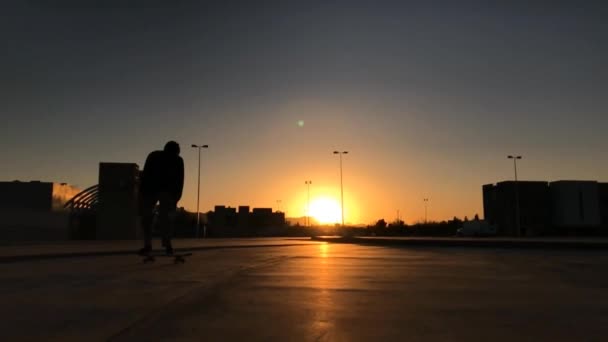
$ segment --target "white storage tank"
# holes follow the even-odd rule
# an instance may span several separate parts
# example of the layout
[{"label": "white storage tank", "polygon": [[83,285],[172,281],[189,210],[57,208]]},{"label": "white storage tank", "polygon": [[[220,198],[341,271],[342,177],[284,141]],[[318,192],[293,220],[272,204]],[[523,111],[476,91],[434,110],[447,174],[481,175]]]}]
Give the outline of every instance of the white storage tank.
[{"label": "white storage tank", "polygon": [[599,199],[599,187],[597,181],[556,181],[550,183],[550,190],[552,205],[552,220],[554,225],[560,227],[595,227],[600,225],[601,221]]}]

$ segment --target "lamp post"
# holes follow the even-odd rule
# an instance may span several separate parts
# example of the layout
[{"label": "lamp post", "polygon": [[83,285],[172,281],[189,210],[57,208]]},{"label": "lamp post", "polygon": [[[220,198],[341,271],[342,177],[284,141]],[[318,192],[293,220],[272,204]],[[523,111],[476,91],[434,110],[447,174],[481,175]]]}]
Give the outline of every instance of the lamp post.
[{"label": "lamp post", "polygon": [[427,216],[427,210],[429,198],[423,198],[425,209],[425,221],[424,219],[425,224],[428,223]]},{"label": "lamp post", "polygon": [[307,205],[306,224],[309,228],[310,226],[310,186],[312,183],[312,181],[310,180],[306,180],[305,183],[307,186]]},{"label": "lamp post", "polygon": [[344,154],[348,154],[348,151],[341,151],[343,152],[337,151],[332,152],[339,155],[340,167],[340,174],[341,194],[341,209],[342,223],[342,227],[344,227],[344,210],[343,191],[343,182],[342,163],[342,155]]},{"label": "lamp post", "polygon": [[520,215],[519,200],[518,185],[517,164],[517,160],[522,159],[522,156],[509,155],[507,158],[509,159],[513,159],[514,168],[515,186],[515,209],[516,227],[517,235],[520,236],[522,235],[521,228]]},{"label": "lamp post", "polygon": [[276,200],[277,204],[277,212],[281,212],[281,202],[283,201],[279,200]]},{"label": "lamp post", "polygon": [[[197,216],[196,231],[196,235],[197,239],[199,237],[200,225],[200,177],[201,153],[201,149],[204,148],[208,148],[208,145],[200,145],[192,144],[191,147],[199,149],[198,150],[198,172],[197,193]],[[204,236],[205,238],[206,236],[206,229],[205,227]]]}]

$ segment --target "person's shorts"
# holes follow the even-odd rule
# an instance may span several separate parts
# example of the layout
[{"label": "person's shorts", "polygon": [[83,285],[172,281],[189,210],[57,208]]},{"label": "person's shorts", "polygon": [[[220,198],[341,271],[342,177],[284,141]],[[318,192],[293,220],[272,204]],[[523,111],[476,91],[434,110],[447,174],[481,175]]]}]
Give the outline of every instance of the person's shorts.
[{"label": "person's shorts", "polygon": [[145,194],[141,194],[140,203],[140,212],[142,215],[149,214],[153,213],[157,203],[158,203],[159,207],[159,211],[166,211],[170,213],[176,211],[177,207],[177,202],[172,194],[164,192],[159,193]]}]

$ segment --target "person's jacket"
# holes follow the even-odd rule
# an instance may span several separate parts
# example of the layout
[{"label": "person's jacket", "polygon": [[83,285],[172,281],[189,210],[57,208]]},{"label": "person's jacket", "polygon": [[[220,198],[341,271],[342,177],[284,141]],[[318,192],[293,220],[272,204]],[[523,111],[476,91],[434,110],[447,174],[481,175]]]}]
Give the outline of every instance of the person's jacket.
[{"label": "person's jacket", "polygon": [[140,187],[141,193],[145,195],[156,194],[162,192],[166,192],[174,196],[175,200],[178,202],[182,195],[184,179],[184,166],[183,159],[178,155],[171,154],[164,151],[154,151],[149,154],[146,160],[140,181]]}]

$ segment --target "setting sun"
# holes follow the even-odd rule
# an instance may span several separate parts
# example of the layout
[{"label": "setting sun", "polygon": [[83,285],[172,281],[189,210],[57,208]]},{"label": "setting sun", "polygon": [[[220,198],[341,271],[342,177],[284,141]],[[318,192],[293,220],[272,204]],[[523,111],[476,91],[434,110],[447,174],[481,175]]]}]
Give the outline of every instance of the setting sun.
[{"label": "setting sun", "polygon": [[341,212],[339,203],[335,200],[330,198],[317,198],[311,202],[310,207],[310,215],[318,222],[322,224],[327,224],[336,223],[340,222],[341,218]]}]

